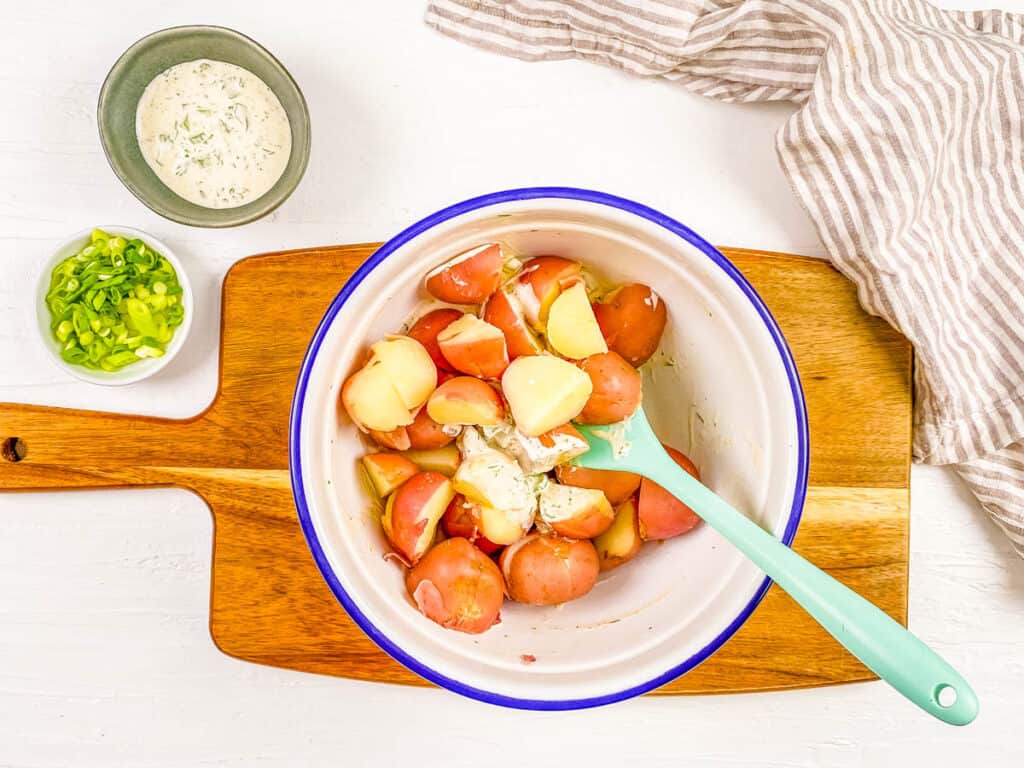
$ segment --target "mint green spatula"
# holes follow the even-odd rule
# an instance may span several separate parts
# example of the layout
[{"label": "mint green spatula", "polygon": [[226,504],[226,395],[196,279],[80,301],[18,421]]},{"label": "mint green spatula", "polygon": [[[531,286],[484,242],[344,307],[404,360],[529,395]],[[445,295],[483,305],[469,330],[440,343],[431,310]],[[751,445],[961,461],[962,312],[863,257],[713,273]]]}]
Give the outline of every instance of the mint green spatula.
[{"label": "mint green spatula", "polygon": [[776,582],[852,654],[909,700],[945,723],[965,726],[977,717],[979,706],[977,696],[963,677],[930,648],[884,612],[794,552],[680,468],[662,448],[641,407],[628,422],[624,440],[616,440],[613,448],[607,427],[577,425],[591,449],[572,463],[591,469],[629,471],[649,478],[680,499]]}]

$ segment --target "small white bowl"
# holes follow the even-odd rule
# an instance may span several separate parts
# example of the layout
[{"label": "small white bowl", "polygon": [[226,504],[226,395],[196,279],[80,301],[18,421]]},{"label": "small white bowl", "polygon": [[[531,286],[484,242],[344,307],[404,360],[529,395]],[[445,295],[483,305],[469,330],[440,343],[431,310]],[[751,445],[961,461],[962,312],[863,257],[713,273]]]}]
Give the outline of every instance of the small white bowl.
[{"label": "small white bowl", "polygon": [[[36,284],[36,303],[37,326],[41,341],[55,363],[62,369],[81,380],[100,385],[116,386],[134,383],[150,377],[169,364],[183,346],[190,331],[194,309],[192,289],[185,268],[166,244],[146,232],[132,228],[115,225],[100,225],[75,234],[57,248],[38,274]],[[184,316],[181,325],[176,328],[163,356],[156,358],[146,358],[116,371],[95,370],[68,363],[61,358],[61,344],[53,335],[50,329],[52,316],[45,299],[48,292],[52,271],[62,261],[78,252],[88,244],[93,229],[100,229],[114,235],[119,235],[127,239],[140,239],[164,256],[173,267],[183,291],[181,298],[184,310]]]},{"label": "small white bowl", "polygon": [[806,410],[797,372],[782,333],[754,289],[722,254],[682,224],[638,203],[596,192],[564,187],[510,190],[472,199],[433,214],[394,237],[357,270],[335,299],[313,337],[299,375],[290,423],[290,470],[299,519],[318,567],[347,612],[377,644],[416,673],[463,695],[504,706],[544,710],[580,708],[609,703],[650,691],[695,667],[718,649],[750,615],[771,583],[762,572],[707,525],[670,541],[646,544],[635,560],[602,576],[590,594],[562,606],[537,608],[505,601],[500,624],[477,636],[446,630],[420,615],[407,597],[400,568],[383,557],[388,548],[357,467],[365,447],[353,426],[339,417],[338,398],[343,381],[362,358],[369,343],[398,328],[423,297],[423,274],[453,255],[479,242],[504,241],[525,255],[554,254],[580,260],[613,281],[650,283],[666,303],[669,321],[660,348],[675,364],[655,366],[644,378],[644,406],[658,435],[696,461],[707,485],[789,545],[795,535],[806,491],[809,453]]}]

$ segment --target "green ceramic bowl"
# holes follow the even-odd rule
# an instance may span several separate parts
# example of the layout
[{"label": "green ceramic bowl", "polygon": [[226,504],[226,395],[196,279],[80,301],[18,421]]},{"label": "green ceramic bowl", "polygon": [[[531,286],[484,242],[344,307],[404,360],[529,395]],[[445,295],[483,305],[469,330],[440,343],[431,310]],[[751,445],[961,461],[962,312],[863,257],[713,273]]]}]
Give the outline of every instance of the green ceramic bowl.
[{"label": "green ceramic bowl", "polygon": [[[183,26],[158,31],[136,42],[117,60],[101,88],[98,105],[98,126],[103,147],[111,167],[123,183],[141,202],[164,217],[187,225],[206,227],[230,227],[253,221],[271,212],[287,199],[302,178],[308,162],[310,146],[310,122],[306,102],[296,83],[280,62],[255,41],[233,30],[211,26]],[[180,197],[163,184],[147,164],[137,143],[135,121],[137,104],[147,86],[156,75],[177,64],[202,58],[217,60],[243,67],[262,79],[278,98],[290,121],[292,144],[290,159],[281,177],[269,191],[259,198],[236,208],[212,209],[199,206]]]}]

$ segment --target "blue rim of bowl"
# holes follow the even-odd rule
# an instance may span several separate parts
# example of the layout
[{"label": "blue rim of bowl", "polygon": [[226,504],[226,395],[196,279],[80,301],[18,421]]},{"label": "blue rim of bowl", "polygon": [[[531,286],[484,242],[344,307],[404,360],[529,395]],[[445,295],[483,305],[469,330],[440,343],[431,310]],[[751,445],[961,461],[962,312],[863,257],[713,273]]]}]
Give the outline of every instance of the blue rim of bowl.
[{"label": "blue rim of bowl", "polygon": [[400,247],[432,228],[460,215],[497,204],[545,198],[566,199],[604,205],[641,217],[670,231],[700,250],[736,283],[761,317],[777,348],[790,385],[797,421],[797,471],[793,502],[782,538],[783,544],[791,545],[800,520],[806,494],[809,459],[809,440],[806,405],[800,380],[791,352],[779,327],[764,302],[735,266],[717,249],[683,224],[649,207],[624,198],[596,191],[567,187],[531,187],[496,192],[469,199],[441,210],[410,226],[383,245],[353,273],[332,302],[314,333],[300,369],[290,418],[289,435],[290,476],[300,524],[316,564],[336,597],[351,617],[378,646],[417,675],[458,694],[487,703],[513,708],[544,711],[581,709],[609,704],[649,692],[675,679],[699,665],[719,649],[744,623],[765,595],[772,582],[767,576],[747,604],[722,632],[706,645],[688,658],[652,679],[624,690],[587,698],[560,700],[518,698],[474,687],[430,668],[390,640],[357,606],[334,573],[320,544],[307,506],[302,475],[300,436],[303,405],[310,373],[325,335],[335,316],[369,273]]}]

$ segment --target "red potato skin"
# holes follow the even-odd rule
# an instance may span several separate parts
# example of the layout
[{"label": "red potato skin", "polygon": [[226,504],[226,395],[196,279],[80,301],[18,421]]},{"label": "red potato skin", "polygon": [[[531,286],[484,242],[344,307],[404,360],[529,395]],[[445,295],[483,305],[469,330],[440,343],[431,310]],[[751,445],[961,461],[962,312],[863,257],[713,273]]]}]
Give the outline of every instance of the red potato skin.
[{"label": "red potato skin", "polygon": [[[415,565],[426,552],[417,550],[420,537],[427,531],[428,519],[422,515],[427,503],[442,487],[447,485],[451,494],[449,478],[439,473],[427,471],[419,473],[408,480],[389,496],[382,525],[386,536],[391,545],[408,562]],[[451,495],[443,501],[450,503]]]},{"label": "red potato skin", "polygon": [[481,311],[481,316],[483,320],[499,328],[505,336],[508,356],[510,361],[522,356],[540,354],[541,346],[523,318],[514,308],[507,294],[501,290],[497,290],[484,304]]},{"label": "red potato skin", "polygon": [[461,317],[463,313],[458,310],[450,308],[440,308],[427,313],[417,320],[407,333],[410,337],[420,342],[426,349],[439,370],[439,384],[442,371],[454,371],[454,369],[441,352],[437,339],[437,334],[453,322]]},{"label": "red potato skin", "polygon": [[504,584],[500,570],[491,559],[465,538],[455,537],[436,544],[411,571],[406,578],[407,591],[420,612],[443,627],[471,634],[480,634],[498,622],[504,598]]},{"label": "red potato skin", "polygon": [[557,605],[583,596],[593,588],[599,573],[599,563],[596,550],[590,540],[573,540],[557,536],[534,534],[504,549],[499,561],[505,580],[507,593],[514,601],[535,605]]},{"label": "red potato skin", "polygon": [[610,352],[590,356],[581,362],[580,367],[590,378],[593,389],[590,397],[576,420],[581,423],[599,425],[616,423],[632,415],[640,404],[642,397],[640,373],[616,352]]},{"label": "red potato skin", "polygon": [[[519,285],[528,286],[537,301],[537,316],[527,316],[529,323],[542,332],[551,305],[561,292],[583,280],[581,273],[583,266],[579,261],[571,261],[560,256],[539,256],[531,259],[522,265],[522,269],[514,278]],[[527,314],[532,310],[527,309]]]},{"label": "red potato skin", "polygon": [[487,338],[467,341],[461,334],[437,341],[441,352],[448,362],[449,368],[482,379],[499,379],[509,365],[509,359],[504,335],[500,330],[495,328],[494,335]]},{"label": "red potato skin", "polygon": [[620,354],[631,366],[638,367],[647,361],[656,351],[667,321],[667,314],[665,304],[650,287],[642,284],[628,284],[613,292],[602,302],[591,304],[596,318],[610,350]]},{"label": "red potato skin", "polygon": [[482,380],[469,376],[458,376],[444,382],[437,388],[428,400],[425,410],[430,408],[432,401],[436,402],[447,399],[479,402],[489,409],[495,420],[499,420],[504,417],[505,407],[503,399],[494,388]]},{"label": "red potato skin", "polygon": [[376,492],[382,497],[386,497],[406,481],[421,471],[413,462],[398,454],[384,452],[367,454],[362,457],[362,463]]},{"label": "red potato skin", "polygon": [[495,243],[462,261],[458,261],[458,255],[452,261],[456,262],[427,277],[425,284],[427,291],[439,300],[456,304],[480,304],[498,289],[501,281],[504,258],[500,245]]},{"label": "red potato skin", "polygon": [[[639,527],[642,538],[646,541],[668,539],[691,531],[702,522],[701,518],[688,507],[651,480],[643,478],[640,485],[638,508]],[[690,459],[679,451],[663,444],[666,451],[677,464],[695,478],[700,480],[699,471]]]},{"label": "red potato skin", "polygon": [[571,539],[591,539],[605,532],[612,524],[614,520],[614,509],[609,505],[605,511],[600,508],[591,508],[585,516],[554,522],[548,524],[554,532]]},{"label": "red potato skin", "polygon": [[589,469],[568,464],[564,464],[556,467],[555,471],[558,482],[564,485],[601,490],[612,505],[617,506],[631,497],[640,486],[641,476],[627,472]]},{"label": "red potato skin", "polygon": [[411,449],[418,450],[427,450],[444,447],[452,442],[455,437],[444,432],[443,426],[430,417],[425,405],[417,414],[412,424],[405,428]]},{"label": "red potato skin", "polygon": [[450,504],[442,520],[442,526],[447,536],[452,537],[461,537],[467,539],[488,556],[498,551],[501,547],[488,539],[480,533],[478,519],[474,513],[474,509],[477,505],[467,502],[463,495],[457,494]]},{"label": "red potato skin", "polygon": [[411,447],[411,441],[407,427],[400,427],[397,429],[386,432],[374,430],[368,430],[369,436],[381,446],[400,451],[407,450]]}]

